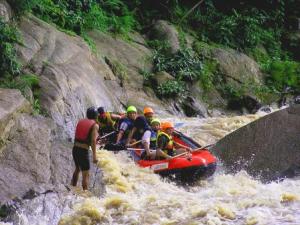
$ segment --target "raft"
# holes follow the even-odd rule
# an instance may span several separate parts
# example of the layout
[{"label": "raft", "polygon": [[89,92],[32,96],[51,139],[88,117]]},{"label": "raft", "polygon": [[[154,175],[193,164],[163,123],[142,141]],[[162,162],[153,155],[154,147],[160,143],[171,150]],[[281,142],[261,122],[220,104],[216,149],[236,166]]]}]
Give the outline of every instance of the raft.
[{"label": "raft", "polygon": [[168,160],[142,160],[140,157],[141,151],[136,150],[132,152],[133,158],[137,164],[141,167],[145,168],[149,168],[154,171],[154,173],[160,174],[161,176],[166,177],[173,179],[177,181],[186,182],[194,182],[200,179],[204,179],[214,174],[216,167],[216,163],[217,161],[215,156],[211,154],[208,150],[204,148],[200,150],[196,150],[202,146],[190,138],[179,132],[177,130],[173,136],[174,141],[190,148],[194,149],[190,158],[187,157],[187,154],[181,154],[172,158]]}]

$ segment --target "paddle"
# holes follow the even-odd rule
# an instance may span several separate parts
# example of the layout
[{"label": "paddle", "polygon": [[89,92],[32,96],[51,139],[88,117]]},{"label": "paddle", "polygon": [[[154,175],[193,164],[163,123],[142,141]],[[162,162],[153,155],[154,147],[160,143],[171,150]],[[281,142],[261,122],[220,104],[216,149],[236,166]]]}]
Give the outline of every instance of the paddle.
[{"label": "paddle", "polygon": [[207,148],[215,145],[216,144],[210,144],[196,149],[192,149],[191,153],[192,152],[199,151]]},{"label": "paddle", "polygon": [[115,133],[117,131],[113,131],[109,133],[104,135],[99,138],[100,140],[105,138]]},{"label": "paddle", "polygon": [[180,157],[181,156],[183,156],[189,153],[187,152],[183,152],[183,153],[176,155],[170,158],[169,160]]},{"label": "paddle", "polygon": [[143,141],[142,140],[138,140],[140,141],[137,141],[128,145],[129,146],[134,146],[134,145],[139,143]]},{"label": "paddle", "polygon": [[102,144],[102,140],[107,137],[115,133],[117,131],[113,131],[100,137],[99,138],[97,141],[98,144]]}]

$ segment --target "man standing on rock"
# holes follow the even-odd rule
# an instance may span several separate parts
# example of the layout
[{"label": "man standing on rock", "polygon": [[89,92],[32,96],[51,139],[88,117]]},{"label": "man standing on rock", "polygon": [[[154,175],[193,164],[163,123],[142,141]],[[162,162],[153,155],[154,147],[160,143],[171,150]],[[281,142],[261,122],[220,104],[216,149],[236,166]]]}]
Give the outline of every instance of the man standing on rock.
[{"label": "man standing on rock", "polygon": [[99,126],[96,121],[98,115],[98,111],[95,107],[91,107],[87,109],[86,114],[87,118],[81,119],[78,123],[76,127],[75,136],[75,140],[73,149],[72,153],[76,168],[73,174],[71,185],[76,187],[78,180],[80,171],[82,171],[82,184],[83,190],[88,190],[90,165],[89,158],[89,148],[91,145],[93,156],[93,163],[97,163],[96,154],[96,146],[98,134]]}]

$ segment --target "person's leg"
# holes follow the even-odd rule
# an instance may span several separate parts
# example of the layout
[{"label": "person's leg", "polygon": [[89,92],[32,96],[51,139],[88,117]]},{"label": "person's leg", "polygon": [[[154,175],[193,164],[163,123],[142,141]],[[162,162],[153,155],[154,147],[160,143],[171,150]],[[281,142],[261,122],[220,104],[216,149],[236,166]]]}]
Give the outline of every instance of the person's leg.
[{"label": "person's leg", "polygon": [[151,131],[147,130],[148,131],[145,131],[142,137],[142,144],[146,152],[148,158],[150,158],[151,155],[150,150],[150,143]]},{"label": "person's leg", "polygon": [[76,166],[75,170],[72,177],[71,184],[73,186],[77,186],[77,183],[79,178],[80,168]]},{"label": "person's leg", "polygon": [[79,163],[80,165],[79,160],[80,158],[79,153],[80,149],[79,151],[74,145],[72,152],[73,159],[75,164],[75,170],[74,170],[71,182],[72,187],[73,186],[77,186],[77,184],[79,177],[80,170]]},{"label": "person's leg", "polygon": [[83,190],[88,190],[89,178],[89,170],[84,170],[86,171],[82,171],[82,186]]}]

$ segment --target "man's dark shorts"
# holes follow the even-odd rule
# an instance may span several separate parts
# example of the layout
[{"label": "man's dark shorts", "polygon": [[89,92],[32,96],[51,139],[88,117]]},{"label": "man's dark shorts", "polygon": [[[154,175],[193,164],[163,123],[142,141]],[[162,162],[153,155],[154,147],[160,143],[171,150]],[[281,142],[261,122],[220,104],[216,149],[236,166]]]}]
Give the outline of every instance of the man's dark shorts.
[{"label": "man's dark shorts", "polygon": [[90,169],[89,153],[87,152],[90,152],[86,149],[74,146],[73,149],[72,153],[73,157],[76,167],[79,167],[81,171],[85,171]]}]

